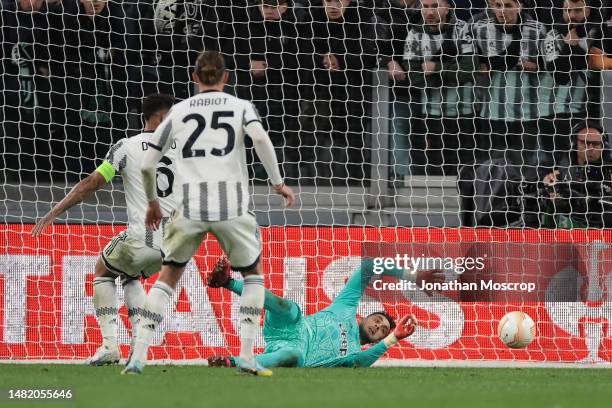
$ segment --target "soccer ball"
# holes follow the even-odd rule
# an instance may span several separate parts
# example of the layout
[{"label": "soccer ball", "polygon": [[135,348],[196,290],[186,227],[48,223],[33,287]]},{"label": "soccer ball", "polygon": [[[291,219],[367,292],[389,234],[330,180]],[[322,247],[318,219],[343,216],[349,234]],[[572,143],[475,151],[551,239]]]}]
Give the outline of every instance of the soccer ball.
[{"label": "soccer ball", "polygon": [[508,346],[508,347],[517,349],[527,347],[533,340],[535,338],[536,330],[535,324],[531,317],[525,313],[518,311],[514,311],[506,314],[500,321],[498,327],[498,335],[502,342]]}]

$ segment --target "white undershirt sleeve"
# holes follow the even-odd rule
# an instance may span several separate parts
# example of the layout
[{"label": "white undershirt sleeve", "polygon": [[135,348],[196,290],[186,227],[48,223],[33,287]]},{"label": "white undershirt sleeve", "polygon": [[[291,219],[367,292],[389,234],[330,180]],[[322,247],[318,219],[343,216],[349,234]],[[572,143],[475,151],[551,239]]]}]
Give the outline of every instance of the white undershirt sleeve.
[{"label": "white undershirt sleeve", "polygon": [[166,118],[157,128],[155,132],[151,135],[147,150],[144,155],[141,169],[143,181],[143,187],[148,201],[150,202],[157,199],[156,176],[156,168],[159,161],[170,147],[172,140],[171,136],[172,132],[172,119],[170,113]]},{"label": "white undershirt sleeve", "polygon": [[259,121],[253,121],[244,128],[253,141],[253,146],[263,165],[273,185],[279,185],[283,183],[283,180],[279,168],[277,159],[273,145],[267,133]]}]

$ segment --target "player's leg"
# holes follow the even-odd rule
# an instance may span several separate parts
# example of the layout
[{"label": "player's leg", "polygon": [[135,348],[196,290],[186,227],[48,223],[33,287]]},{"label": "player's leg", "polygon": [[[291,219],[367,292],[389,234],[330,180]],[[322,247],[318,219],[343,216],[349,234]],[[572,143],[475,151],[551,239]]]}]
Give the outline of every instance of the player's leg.
[{"label": "player's leg", "polygon": [[146,361],[148,348],[156,329],[163,319],[165,312],[173,297],[175,289],[184,271],[186,265],[197,250],[206,232],[206,223],[187,220],[178,214],[168,223],[164,240],[165,255],[162,268],[158,279],[147,295],[136,330],[136,336],[127,366],[122,373],[127,374],[140,374]]},{"label": "player's leg", "polygon": [[240,353],[241,363],[237,364],[240,370],[249,373],[266,376],[271,375],[271,373],[256,367],[254,355],[255,338],[260,328],[259,323],[262,311],[265,295],[265,289],[263,275],[258,257],[255,264],[252,264],[240,270],[244,278],[243,283],[242,294],[240,300],[240,338],[241,342]]},{"label": "player's leg", "polygon": [[136,336],[136,332],[139,319],[145,303],[146,293],[140,281],[141,277],[148,278],[159,272],[162,265],[162,255],[159,249],[148,246],[144,243],[139,241],[131,243],[133,265],[130,271],[130,275],[123,274],[121,280],[124,293],[124,299],[127,309],[132,331],[132,341]]},{"label": "player's leg", "polygon": [[127,230],[110,241],[101,254],[97,262],[94,281],[94,305],[103,337],[103,344],[88,363],[95,365],[99,365],[119,362],[119,352],[116,339],[118,302],[115,281],[117,276],[121,276],[125,303],[128,309],[128,316],[132,324],[132,336],[134,336],[134,330],[139,310],[143,307],[145,296],[144,289],[138,280],[142,273],[149,276],[158,271],[161,265],[161,255],[160,251],[147,246],[141,241],[130,236]]},{"label": "player's leg", "polygon": [[[255,356],[256,361],[262,366],[267,367],[299,367],[303,366],[304,362],[303,354],[298,349],[286,347],[272,352],[259,354]],[[239,364],[240,358],[232,356],[228,357],[215,356],[208,358],[208,367],[235,367]]]},{"label": "player's leg", "polygon": [[211,223],[211,231],[216,237],[220,245],[228,256],[232,265],[232,269],[241,273],[244,278],[240,303],[240,336],[241,342],[239,371],[265,376],[272,375],[270,371],[257,366],[253,350],[256,336],[259,329],[259,322],[263,307],[265,295],[265,291],[263,275],[260,265],[261,245],[259,234],[259,228],[253,214],[248,213],[239,217],[230,220]]},{"label": "player's leg", "polygon": [[[283,326],[293,324],[298,320],[301,315],[301,311],[298,305],[292,301],[276,295],[269,290],[265,288],[264,307],[267,313],[267,318],[271,318],[275,323],[276,325]],[[231,280],[228,285],[228,289],[239,295],[243,293],[244,282],[237,280]]]},{"label": "player's leg", "polygon": [[140,282],[139,278],[123,276],[121,279],[124,295],[124,301],[127,308],[128,318],[131,324],[132,330],[131,334],[133,339],[136,337],[136,329],[140,314],[145,302],[146,294],[145,290]]},{"label": "player's leg", "polygon": [[[276,325],[281,327],[293,324],[298,320],[301,315],[301,311],[298,305],[292,301],[276,295],[269,290],[265,289],[264,305],[263,306],[266,311],[266,320],[270,319]],[[209,274],[207,280],[207,284],[212,287],[223,287],[241,296],[243,291],[244,282],[240,280],[236,280],[231,278],[229,262],[224,257],[218,261],[213,270]]]},{"label": "player's leg", "polygon": [[148,347],[158,326],[164,318],[164,314],[174,295],[174,290],[184,270],[184,266],[170,265],[163,265],[158,279],[149,292],[146,298],[140,314],[140,318],[137,324],[136,332],[129,360],[124,373],[141,373],[147,358]]},{"label": "player's leg", "polygon": [[120,356],[116,338],[117,328],[117,320],[118,302],[116,292],[116,285],[115,281],[118,276],[108,270],[100,257],[96,262],[93,286],[93,299],[95,312],[102,335],[103,341],[102,345],[88,361],[89,365],[98,365],[115,364],[119,362]]},{"label": "player's leg", "polygon": [[[273,352],[260,354],[255,357],[257,362],[262,366],[267,367],[298,367],[303,366],[304,360],[303,354],[296,348],[282,348]],[[240,357],[234,357],[235,365],[240,365]]]}]

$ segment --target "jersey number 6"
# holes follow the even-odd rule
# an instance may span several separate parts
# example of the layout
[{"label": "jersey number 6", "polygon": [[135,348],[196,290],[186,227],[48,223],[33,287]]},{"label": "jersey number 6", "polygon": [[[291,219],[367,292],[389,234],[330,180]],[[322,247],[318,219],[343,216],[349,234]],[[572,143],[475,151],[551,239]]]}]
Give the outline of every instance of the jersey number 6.
[{"label": "jersey number 6", "polygon": [[[156,179],[157,191],[158,197],[163,198],[169,196],[173,192],[174,175],[170,168],[161,166],[156,169]],[[166,178],[166,182],[168,186],[163,191],[160,187],[159,180],[159,175],[164,175]],[[163,156],[159,161],[169,167],[173,163],[167,156]]]}]

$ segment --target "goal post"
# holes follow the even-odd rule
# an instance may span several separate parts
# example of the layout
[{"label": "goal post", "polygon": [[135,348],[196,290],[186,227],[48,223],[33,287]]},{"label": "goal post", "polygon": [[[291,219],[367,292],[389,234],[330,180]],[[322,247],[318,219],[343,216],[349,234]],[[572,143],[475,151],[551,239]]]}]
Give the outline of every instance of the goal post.
[{"label": "goal post", "polygon": [[[267,288],[297,303],[305,314],[315,313],[330,304],[342,288],[346,279],[364,260],[360,255],[390,257],[392,249],[415,258],[452,259],[456,266],[443,265],[447,282],[470,282],[468,271],[459,279],[457,259],[484,255],[487,286],[462,291],[452,287],[429,296],[422,291],[406,287],[390,289],[374,284],[367,289],[358,311],[361,316],[383,309],[396,318],[412,311],[419,320],[419,327],[413,336],[389,351],[381,365],[439,364],[444,365],[507,365],[527,363],[549,365],[606,366],[610,358],[608,320],[610,313],[601,274],[609,269],[611,256],[608,232],[561,231],[542,234],[538,231],[357,227],[291,227],[271,226],[262,228],[263,260]],[[13,243],[0,258],[2,286],[2,340],[0,350],[4,361],[79,361],[88,358],[99,345],[101,338],[94,314],[92,299],[93,268],[99,252],[108,240],[124,227],[108,225],[57,225],[50,236],[38,241],[28,236],[32,226],[16,224],[2,225],[1,236]],[[217,243],[209,238],[188,265],[165,318],[154,338],[150,356],[153,361],[192,364],[211,356],[234,354],[239,350],[237,297],[224,289],[211,289],[204,285],[206,275],[221,254]],[[497,336],[497,324],[503,315],[512,310],[520,310],[530,315],[536,323],[537,337],[527,349],[515,350],[506,347]],[[130,328],[126,308],[119,310],[118,340],[125,358],[129,349]],[[509,282],[524,283],[526,287],[508,291],[494,287]],[[381,242],[390,246],[377,252]],[[258,347],[264,347],[263,338],[258,338]],[[154,278],[144,283],[148,289]]]}]

